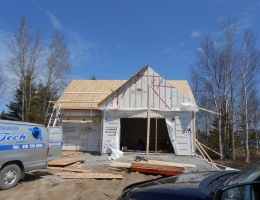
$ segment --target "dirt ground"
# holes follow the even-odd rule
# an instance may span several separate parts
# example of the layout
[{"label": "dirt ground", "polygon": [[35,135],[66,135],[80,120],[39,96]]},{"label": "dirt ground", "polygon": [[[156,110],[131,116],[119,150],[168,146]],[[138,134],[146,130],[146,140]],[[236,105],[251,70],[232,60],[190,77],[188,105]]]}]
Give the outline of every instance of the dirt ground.
[{"label": "dirt ground", "polygon": [[[130,184],[162,177],[158,175],[148,175],[140,173],[131,172],[127,169],[123,169],[120,171],[113,170],[109,165],[105,165],[104,157],[95,157],[97,165],[89,165],[86,163],[80,164],[82,169],[89,170],[93,173],[111,173],[117,175],[122,175],[123,179],[116,180],[116,179],[64,179],[55,176],[56,172],[61,172],[58,170],[48,169],[44,169],[26,173],[26,178],[20,181],[17,186],[8,190],[0,190],[0,200],[29,200],[33,199],[38,200],[69,200],[73,199],[78,200],[85,199],[92,200],[106,200],[117,199],[120,195],[123,189]],[[242,170],[259,160],[260,156],[260,151],[258,150],[257,154],[250,159],[250,163],[245,163],[245,156],[242,151],[237,153],[236,161],[226,159],[224,160],[215,160],[215,162],[226,166]],[[194,170],[207,170],[202,167],[205,161],[198,160],[195,164],[196,159],[193,157],[190,158],[169,156],[164,158],[171,162],[178,162],[182,161],[185,163],[193,162],[191,163],[198,165],[198,169]],[[158,157],[161,159],[164,157]]]},{"label": "dirt ground", "polygon": [[120,171],[110,169],[110,167],[102,165],[93,165],[91,166],[83,166],[82,169],[90,170],[94,173],[112,173],[116,175],[123,175],[123,179],[119,180],[112,179],[114,180],[80,179],[63,179],[59,178],[54,175],[59,170],[40,170],[26,174],[26,179],[20,181],[17,186],[8,190],[0,191],[0,200],[29,200],[33,199],[42,200],[59,200],[57,199],[68,200],[74,199],[77,200],[85,199],[106,200],[117,199],[120,195],[123,189],[128,185],[133,183],[153,179],[161,176],[138,174],[125,169]]}]

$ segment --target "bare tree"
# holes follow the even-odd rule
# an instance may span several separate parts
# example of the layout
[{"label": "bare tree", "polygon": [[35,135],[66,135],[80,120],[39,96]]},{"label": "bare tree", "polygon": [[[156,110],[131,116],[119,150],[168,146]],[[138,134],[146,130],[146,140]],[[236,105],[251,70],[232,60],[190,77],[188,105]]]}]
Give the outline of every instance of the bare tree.
[{"label": "bare tree", "polygon": [[236,44],[237,40],[237,36],[238,32],[237,23],[235,20],[233,22],[228,15],[228,19],[223,21],[222,27],[222,31],[225,37],[225,41],[226,45],[225,49],[227,58],[227,65],[229,79],[230,93],[230,99],[231,115],[231,119],[232,139],[232,155],[234,161],[235,159],[235,129],[234,124],[235,112],[234,107],[235,109],[235,83],[236,79],[235,79],[237,54]]},{"label": "bare tree", "polygon": [[[233,21],[229,18],[223,21],[222,28],[222,32],[224,37],[214,38],[207,36],[203,41],[200,49],[197,53],[197,61],[192,68],[192,84],[196,82],[196,87],[192,86],[192,90],[196,89],[195,95],[198,105],[202,107],[219,112],[223,116],[213,119],[208,116],[206,121],[213,125],[211,128],[208,124],[204,125],[204,132],[219,134],[219,142],[223,144],[223,148],[219,143],[219,149],[221,154],[221,147],[226,155],[232,145],[232,157],[235,161],[235,147],[238,145],[244,145],[246,152],[246,161],[249,162],[249,149],[248,145],[249,135],[249,130],[255,128],[255,134],[258,134],[259,117],[257,99],[259,92],[257,88],[260,72],[260,51],[256,49],[256,38],[250,30],[241,31],[238,27],[238,23],[234,20]],[[202,123],[200,119],[196,121]],[[208,131],[209,127],[213,131]],[[218,125],[218,131],[215,130]],[[200,117],[202,116],[198,113]]]},{"label": "bare tree", "polygon": [[49,47],[49,54],[47,60],[46,69],[44,73],[46,78],[46,97],[45,99],[49,101],[44,104],[46,105],[45,116],[46,116],[44,122],[45,123],[49,113],[50,105],[50,101],[53,100],[54,95],[58,93],[60,91],[64,90],[67,86],[70,80],[71,70],[71,65],[69,62],[69,57],[70,53],[64,40],[64,34],[59,33],[59,32],[60,31],[56,30],[54,35],[53,36],[51,45]]},{"label": "bare tree", "polygon": [[[221,51],[220,51],[216,41],[214,40],[208,35],[204,40],[201,45],[200,49],[197,53],[198,57],[198,61],[196,63],[192,68],[191,73],[193,77],[192,82],[199,86],[200,90],[196,85],[197,90],[195,96],[199,105],[210,110],[214,110],[219,113],[221,113],[221,107],[223,99],[223,88],[224,80],[223,78],[225,70],[222,69],[224,68],[223,64]],[[222,134],[221,121],[221,117],[218,117],[219,149],[220,154],[223,155],[222,146]],[[204,114],[202,115],[210,115],[204,120],[208,122],[205,125],[207,134],[209,134],[210,129],[213,119],[217,116],[212,116],[212,114]],[[211,122],[207,119],[213,118]]]},{"label": "bare tree", "polygon": [[17,33],[14,34],[14,40],[6,44],[11,53],[11,57],[8,60],[6,64],[7,69],[16,77],[16,86],[21,84],[22,92],[22,121],[26,121],[30,110],[31,101],[32,97],[32,87],[35,83],[36,77],[38,76],[39,68],[37,65],[37,61],[39,61],[42,50],[42,46],[40,45],[41,39],[41,30],[37,32],[35,38],[32,37],[30,32],[32,27],[26,23],[26,19],[22,16],[21,25]]},{"label": "bare tree", "polygon": [[249,162],[249,148],[248,144],[249,120],[249,115],[248,111],[249,105],[249,94],[250,90],[254,89],[257,82],[257,78],[260,71],[260,52],[255,49],[256,39],[250,31],[251,30],[247,29],[244,34],[244,36],[242,46],[241,64],[242,82],[242,92],[243,106],[245,122],[245,130],[246,138],[245,136],[246,156],[246,162]]}]

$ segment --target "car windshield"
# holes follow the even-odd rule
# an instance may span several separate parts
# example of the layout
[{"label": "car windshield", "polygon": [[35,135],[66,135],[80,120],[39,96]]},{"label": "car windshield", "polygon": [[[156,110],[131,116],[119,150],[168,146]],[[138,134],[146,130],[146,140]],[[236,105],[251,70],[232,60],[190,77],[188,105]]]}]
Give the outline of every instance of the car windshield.
[{"label": "car windshield", "polygon": [[227,184],[227,183],[233,176],[237,174],[238,173],[229,173],[231,174],[226,174],[215,179],[208,184],[207,189],[209,194],[213,196],[218,188],[223,186]]},{"label": "car windshield", "polygon": [[236,176],[232,179],[231,180],[228,184],[229,185],[239,183],[247,182],[251,182],[255,180],[260,177],[260,162],[257,162],[257,163],[253,165],[253,166],[248,169],[244,171],[243,171]]}]

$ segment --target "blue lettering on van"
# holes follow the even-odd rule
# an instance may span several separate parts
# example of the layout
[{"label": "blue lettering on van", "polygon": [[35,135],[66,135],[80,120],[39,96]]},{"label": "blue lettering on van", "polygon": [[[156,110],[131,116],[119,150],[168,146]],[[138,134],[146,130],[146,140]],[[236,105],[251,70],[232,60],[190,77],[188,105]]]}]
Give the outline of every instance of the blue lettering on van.
[{"label": "blue lettering on van", "polygon": [[31,132],[33,137],[36,139],[38,139],[42,141],[42,132],[40,128],[36,127],[32,128],[28,128]]},{"label": "blue lettering on van", "polygon": [[13,150],[18,150],[33,149],[44,148],[44,143],[35,143],[31,144],[24,144],[8,145],[0,145],[0,151]]},{"label": "blue lettering on van", "polygon": [[0,126],[0,130],[19,130],[19,127],[15,126]]},{"label": "blue lettering on van", "polygon": [[11,135],[11,133],[9,132],[0,132],[0,142],[7,141],[19,141],[26,140],[27,138],[27,136],[23,133],[20,135]]},{"label": "blue lettering on van", "polygon": [[51,142],[50,141],[49,146],[62,146],[62,142]]}]

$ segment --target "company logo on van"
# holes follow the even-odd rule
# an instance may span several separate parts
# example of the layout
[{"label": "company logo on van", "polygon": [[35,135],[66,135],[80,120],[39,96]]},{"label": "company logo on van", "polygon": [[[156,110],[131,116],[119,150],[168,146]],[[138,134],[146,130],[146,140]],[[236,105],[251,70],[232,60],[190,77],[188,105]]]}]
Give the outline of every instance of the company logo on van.
[{"label": "company logo on van", "polygon": [[11,135],[11,133],[9,132],[0,132],[0,142],[7,141],[24,141],[28,138],[27,137],[23,132],[21,135]]},{"label": "company logo on van", "polygon": [[38,139],[42,141],[42,132],[40,128],[36,127],[32,128],[29,128],[30,132],[31,130],[32,136],[36,139]]}]

